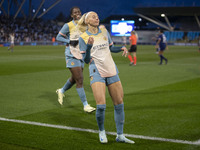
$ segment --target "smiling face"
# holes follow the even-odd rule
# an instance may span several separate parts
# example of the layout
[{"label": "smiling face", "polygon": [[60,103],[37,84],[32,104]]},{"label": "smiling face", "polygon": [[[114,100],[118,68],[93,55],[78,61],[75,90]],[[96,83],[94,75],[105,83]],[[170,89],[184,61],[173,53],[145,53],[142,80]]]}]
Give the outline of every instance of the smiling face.
[{"label": "smiling face", "polygon": [[89,12],[89,13],[86,19],[88,24],[94,27],[97,27],[99,24],[99,19],[98,15],[94,12]]},{"label": "smiling face", "polygon": [[81,17],[81,13],[80,9],[75,7],[75,9],[74,7],[71,13],[71,17],[74,19],[72,20],[79,20]]}]

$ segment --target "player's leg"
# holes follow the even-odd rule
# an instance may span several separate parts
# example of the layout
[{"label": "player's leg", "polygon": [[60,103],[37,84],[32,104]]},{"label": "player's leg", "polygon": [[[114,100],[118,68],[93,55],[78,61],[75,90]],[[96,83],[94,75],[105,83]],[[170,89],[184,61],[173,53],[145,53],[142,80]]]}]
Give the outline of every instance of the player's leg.
[{"label": "player's leg", "polygon": [[8,45],[8,50],[10,50],[12,45],[12,43],[10,43],[9,47]]},{"label": "player's leg", "polygon": [[123,131],[125,116],[124,111],[123,94],[123,90],[122,86],[121,81],[119,81],[114,83],[113,83],[109,85],[108,86],[109,93],[112,99],[114,106],[114,116],[116,125],[117,133],[116,141],[119,142],[131,143],[132,144],[135,142],[133,141],[128,139],[123,135]]},{"label": "player's leg", "polygon": [[105,83],[101,82],[96,82],[91,85],[93,93],[96,103],[97,107],[96,108],[96,119],[99,129],[99,139],[101,143],[106,143],[108,142],[105,131],[104,126],[105,115],[106,103],[105,96],[106,88]]},{"label": "player's leg", "polygon": [[90,106],[87,101],[86,95],[83,87],[83,71],[82,67],[73,67],[75,68],[70,68],[70,70],[72,74],[72,78],[75,80],[76,84],[76,89],[80,98],[82,102],[84,107],[84,111],[89,113],[94,111],[96,110],[95,108]]},{"label": "player's leg", "polygon": [[164,55],[163,57],[164,49],[161,49],[159,52],[160,61],[159,65],[163,65],[162,64],[164,58],[166,65],[168,61],[166,57],[165,59]]},{"label": "player's leg", "polygon": [[62,88],[56,90],[56,92],[58,95],[58,101],[62,106],[63,104],[63,97],[65,97],[64,92],[65,92],[71,88],[75,83],[75,79],[74,81],[73,77],[70,77],[67,81]]},{"label": "player's leg", "polygon": [[133,59],[131,55],[132,53],[132,45],[129,50],[128,56],[130,63],[130,65],[133,65],[134,61],[133,63]]},{"label": "player's leg", "polygon": [[11,52],[15,51],[14,50],[14,44],[12,42],[11,47]]},{"label": "player's leg", "polygon": [[75,79],[74,81],[73,77],[70,77],[61,89],[62,94],[63,93],[70,89],[75,83]]},{"label": "player's leg", "polygon": [[158,54],[160,58],[160,62],[159,65],[162,65],[163,59],[163,50],[160,50]]},{"label": "player's leg", "polygon": [[[64,92],[70,89],[76,82],[73,77],[72,75],[71,78],[69,78],[62,88],[56,90],[56,92],[58,95],[58,101],[62,106],[63,102],[63,97],[65,97]],[[78,67],[80,66],[80,62],[77,60],[72,59],[74,58],[66,57],[66,67],[69,68]]]}]

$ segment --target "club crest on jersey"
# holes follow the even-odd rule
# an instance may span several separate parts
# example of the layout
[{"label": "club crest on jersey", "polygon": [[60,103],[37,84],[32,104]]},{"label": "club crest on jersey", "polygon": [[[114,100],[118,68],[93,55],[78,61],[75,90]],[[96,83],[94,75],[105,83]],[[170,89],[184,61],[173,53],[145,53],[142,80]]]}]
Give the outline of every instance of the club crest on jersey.
[{"label": "club crest on jersey", "polygon": [[91,82],[93,80],[93,76],[91,76],[90,78]]},{"label": "club crest on jersey", "polygon": [[107,37],[104,36],[103,38],[106,42],[107,41]]},{"label": "club crest on jersey", "polygon": [[72,67],[74,64],[74,62],[71,62]]}]

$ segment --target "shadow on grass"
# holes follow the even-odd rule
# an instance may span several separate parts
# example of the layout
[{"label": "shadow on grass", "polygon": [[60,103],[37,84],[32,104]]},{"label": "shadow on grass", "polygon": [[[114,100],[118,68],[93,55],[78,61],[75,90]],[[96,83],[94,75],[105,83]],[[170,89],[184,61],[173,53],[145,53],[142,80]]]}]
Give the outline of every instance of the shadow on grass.
[{"label": "shadow on grass", "polygon": [[63,107],[68,106],[73,107],[72,104],[71,99],[73,98],[69,95],[66,95],[65,93],[65,97],[63,99],[63,106],[60,105],[58,101],[58,96],[56,92],[52,92],[48,91],[49,92],[46,92],[39,96],[39,98],[46,99],[47,100],[54,105],[57,106]]}]

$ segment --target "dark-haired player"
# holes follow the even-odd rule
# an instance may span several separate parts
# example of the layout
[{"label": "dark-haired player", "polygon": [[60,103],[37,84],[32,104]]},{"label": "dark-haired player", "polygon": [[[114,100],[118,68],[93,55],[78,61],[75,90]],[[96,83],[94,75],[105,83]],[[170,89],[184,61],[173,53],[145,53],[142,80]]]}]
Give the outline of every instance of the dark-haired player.
[{"label": "dark-haired player", "polygon": [[168,61],[167,58],[166,59],[163,55],[164,51],[167,47],[167,43],[166,36],[164,34],[163,30],[159,30],[159,33],[158,38],[156,44],[156,50],[158,48],[159,49],[159,53],[158,54],[160,58],[160,62],[159,65],[162,65],[163,61],[164,60],[165,60],[165,64],[167,64]]},{"label": "dark-haired player", "polygon": [[59,32],[56,38],[57,40],[61,42],[66,43],[65,55],[66,59],[66,67],[69,68],[70,72],[71,72],[71,76],[67,81],[62,88],[58,89],[57,89],[56,93],[58,94],[58,101],[62,106],[63,102],[64,92],[71,88],[75,83],[76,85],[76,89],[80,98],[82,102],[84,107],[84,111],[89,113],[95,111],[96,109],[88,104],[83,86],[83,73],[84,63],[82,55],[80,52],[78,44],[78,41],[80,34],[76,27],[78,22],[81,17],[81,12],[79,7],[73,7],[70,12],[73,19],[73,20],[67,23],[65,23],[61,30]]}]

